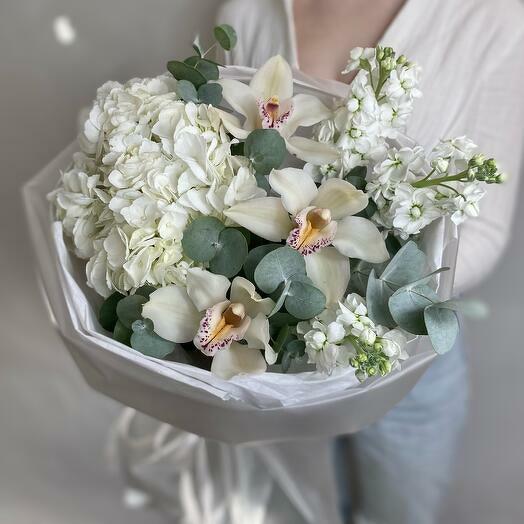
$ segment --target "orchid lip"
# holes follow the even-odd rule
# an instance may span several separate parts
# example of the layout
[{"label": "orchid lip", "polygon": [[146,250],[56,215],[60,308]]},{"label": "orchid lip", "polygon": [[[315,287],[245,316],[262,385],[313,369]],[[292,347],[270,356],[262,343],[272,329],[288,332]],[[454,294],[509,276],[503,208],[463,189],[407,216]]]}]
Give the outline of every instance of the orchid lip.
[{"label": "orchid lip", "polygon": [[332,220],[331,211],[328,209],[311,207],[313,208],[306,208],[296,215],[295,220],[297,227],[292,230],[287,239],[287,244],[304,255],[308,255],[316,252],[322,248],[331,245],[335,236],[337,227],[337,222]]},{"label": "orchid lip", "polygon": [[266,99],[258,99],[257,103],[259,109],[259,113],[262,123],[262,127],[265,129],[280,129],[283,124],[288,120],[291,115],[293,108],[291,101],[287,101],[281,102],[278,96],[274,95]]},{"label": "orchid lip", "polygon": [[195,346],[206,355],[212,356],[219,350],[228,348],[233,341],[241,340],[250,324],[251,319],[246,313],[244,305],[240,303],[231,303],[228,301],[224,301],[206,310],[205,314],[200,323],[198,332],[194,339]]}]

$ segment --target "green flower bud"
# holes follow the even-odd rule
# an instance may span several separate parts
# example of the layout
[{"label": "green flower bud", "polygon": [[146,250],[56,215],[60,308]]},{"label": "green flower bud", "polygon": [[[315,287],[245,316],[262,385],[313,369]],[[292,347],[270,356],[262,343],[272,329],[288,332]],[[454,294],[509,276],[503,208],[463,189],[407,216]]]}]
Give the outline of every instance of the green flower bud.
[{"label": "green flower bud", "polygon": [[368,358],[366,354],[364,353],[360,353],[357,357],[358,362],[363,363],[368,361]]},{"label": "green flower bud", "polygon": [[400,55],[397,60],[397,64],[400,65],[406,64],[407,62],[407,57],[404,55]]},{"label": "green flower bud", "polygon": [[377,371],[375,367],[371,367],[367,369],[367,374],[370,376],[375,376],[377,373]]}]

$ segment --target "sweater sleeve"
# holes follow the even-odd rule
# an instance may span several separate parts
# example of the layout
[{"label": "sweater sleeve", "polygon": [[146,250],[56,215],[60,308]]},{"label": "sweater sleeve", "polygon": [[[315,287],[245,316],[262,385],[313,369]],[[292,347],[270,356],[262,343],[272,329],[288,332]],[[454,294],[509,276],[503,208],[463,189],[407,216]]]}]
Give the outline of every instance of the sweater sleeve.
[{"label": "sweater sleeve", "polygon": [[522,177],[524,150],[524,100],[522,95],[524,88],[524,32],[520,31],[520,35],[513,35],[512,41],[499,56],[496,64],[484,78],[485,84],[482,89],[476,117],[475,136],[471,137],[487,156],[495,158],[501,170],[509,176],[503,185],[492,185],[487,188],[487,193],[480,203],[480,217],[467,220],[460,228],[460,240],[455,279],[455,289],[459,294],[479,284],[494,269],[512,238],[517,233],[511,225],[523,188],[519,182]]}]

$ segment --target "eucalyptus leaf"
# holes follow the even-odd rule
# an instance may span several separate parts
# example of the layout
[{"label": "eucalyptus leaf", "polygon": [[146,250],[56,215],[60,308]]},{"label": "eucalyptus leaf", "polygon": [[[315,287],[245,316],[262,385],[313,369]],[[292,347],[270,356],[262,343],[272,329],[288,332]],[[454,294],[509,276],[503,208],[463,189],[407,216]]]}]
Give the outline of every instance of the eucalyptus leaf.
[{"label": "eucalyptus leaf", "polygon": [[197,262],[209,262],[217,253],[219,245],[219,237],[221,233],[225,228],[224,224],[214,217],[203,216],[198,218],[191,222],[185,230],[182,240],[182,247],[186,255],[193,260]]},{"label": "eucalyptus leaf", "polygon": [[281,327],[275,340],[272,346],[273,349],[277,354],[281,352],[286,343],[290,340],[291,334],[291,329],[289,325],[286,324]]},{"label": "eucalyptus leaf", "polygon": [[99,310],[98,317],[100,324],[105,330],[109,331],[113,331],[118,320],[118,318],[116,310],[118,302],[126,296],[118,292],[115,292],[105,299]]},{"label": "eucalyptus leaf", "polygon": [[169,61],[167,65],[168,71],[178,80],[186,80],[193,84],[197,88],[206,83],[206,77],[200,72],[195,69],[195,68],[184,62],[176,61]]},{"label": "eucalyptus leaf", "polygon": [[438,302],[439,300],[435,292],[427,285],[422,285],[415,287],[400,288],[389,298],[389,309],[393,318],[399,327],[413,334],[422,335],[426,335],[427,331],[424,319],[424,312],[425,308]]},{"label": "eucalyptus leaf", "polygon": [[485,303],[475,300],[457,300],[453,299],[439,303],[439,307],[449,309],[460,313],[470,318],[477,319],[481,319],[486,318],[489,314],[489,308]]},{"label": "eucalyptus leaf", "polygon": [[395,289],[391,288],[387,283],[377,277],[374,268],[369,275],[366,292],[366,301],[369,318],[378,324],[393,328],[396,324],[389,310],[389,300],[395,291]]},{"label": "eucalyptus leaf", "polygon": [[142,318],[142,305],[149,300],[143,296],[135,294],[136,295],[131,295],[124,298],[118,302],[116,310],[119,321],[127,328],[131,329],[133,322]]},{"label": "eucalyptus leaf", "polygon": [[285,346],[282,353],[281,365],[283,373],[287,373],[289,370],[293,360],[301,358],[305,353],[305,344],[303,341],[296,339],[291,339]]},{"label": "eucalyptus leaf", "polygon": [[453,310],[441,307],[441,303],[425,307],[424,314],[425,325],[433,347],[437,353],[442,354],[446,353],[453,348],[459,332],[459,322],[456,314]]},{"label": "eucalyptus leaf", "polygon": [[130,346],[131,344],[130,339],[131,341],[131,336],[133,332],[132,330],[126,327],[118,320],[114,328],[113,335],[113,339],[125,345]]},{"label": "eucalyptus leaf", "polygon": [[283,305],[285,300],[288,295],[291,285],[294,281],[289,280],[284,286],[279,296],[275,301],[275,305],[273,309],[268,316],[268,318],[270,318],[274,315],[279,312]]},{"label": "eucalyptus leaf", "polygon": [[219,71],[217,65],[213,62],[206,59],[199,59],[196,63],[194,67],[199,72],[205,77],[207,81],[211,81],[218,80],[219,76]]},{"label": "eucalyptus leaf", "polygon": [[192,44],[192,46],[195,51],[200,58],[203,54],[202,48],[201,47],[199,34],[198,36],[197,34]]},{"label": "eucalyptus leaf", "polygon": [[237,36],[236,32],[233,27],[227,24],[223,24],[214,28],[214,35],[216,39],[222,48],[228,51],[232,49],[236,45],[237,41]]},{"label": "eucalyptus leaf", "polygon": [[256,173],[255,176],[258,187],[262,188],[263,189],[269,194],[271,190],[271,187],[269,183],[268,177],[264,175]]},{"label": "eucalyptus leaf", "polygon": [[248,245],[245,237],[242,232],[234,228],[226,228],[220,234],[218,238],[218,248],[215,255],[211,260],[209,264],[210,271],[214,273],[223,275],[230,278],[238,274],[242,268],[248,254]]},{"label": "eucalyptus leaf", "polygon": [[231,155],[236,156],[244,156],[244,142],[237,142],[231,144]]},{"label": "eucalyptus leaf", "polygon": [[256,172],[260,175],[269,175],[272,169],[278,168],[284,160],[286,153],[286,145],[284,140],[278,131],[274,129],[256,129],[249,134],[245,142],[244,150],[245,154],[250,160]]},{"label": "eucalyptus leaf", "polygon": [[197,102],[199,97],[197,91],[195,87],[192,83],[187,80],[179,80],[176,85],[176,93],[180,98],[186,102]]},{"label": "eucalyptus leaf", "polygon": [[243,266],[244,273],[247,279],[252,282],[254,281],[254,276],[255,270],[258,265],[263,258],[269,253],[282,246],[279,244],[263,244],[263,245],[253,248],[248,254]]},{"label": "eucalyptus leaf", "polygon": [[297,281],[293,281],[289,291],[285,300],[285,307],[288,312],[296,318],[305,320],[312,318],[320,313],[325,309],[326,303],[326,297],[319,289],[309,284]]},{"label": "eucalyptus leaf", "polygon": [[157,289],[156,287],[148,284],[146,284],[136,289],[135,294],[140,295],[148,299],[149,299],[150,295]]},{"label": "eucalyptus leaf", "polygon": [[222,85],[215,83],[208,83],[199,87],[198,92],[198,99],[203,103],[215,106],[216,107],[221,103],[222,97]]},{"label": "eucalyptus leaf", "polygon": [[291,353],[297,356],[297,357],[301,357],[305,355],[305,342],[301,340],[295,339],[292,340],[286,344],[286,351]]},{"label": "eucalyptus leaf", "polygon": [[414,241],[408,241],[397,253],[389,263],[381,275],[380,278],[395,287],[401,287],[422,278],[425,274],[427,266],[427,257],[417,246]]},{"label": "eucalyptus leaf", "polygon": [[367,168],[366,166],[357,166],[352,169],[349,172],[344,178],[350,183],[360,190],[364,190],[366,186],[366,182]]},{"label": "eucalyptus leaf", "polygon": [[174,343],[164,339],[152,331],[150,324],[143,320],[137,320],[132,324],[131,347],[136,350],[148,356],[161,359],[165,357],[174,351],[175,347]]},{"label": "eucalyptus leaf", "polygon": [[264,256],[256,268],[254,274],[254,279],[258,287],[265,293],[271,293],[276,290],[281,283],[285,283],[289,280],[294,280],[296,276],[305,275],[306,272],[304,259],[302,255],[288,246],[284,246],[278,248]]},{"label": "eucalyptus leaf", "polygon": [[270,329],[270,333],[272,337],[276,336],[281,327],[285,325],[292,326],[296,326],[299,320],[294,317],[288,313],[279,311],[275,314],[269,319]]}]

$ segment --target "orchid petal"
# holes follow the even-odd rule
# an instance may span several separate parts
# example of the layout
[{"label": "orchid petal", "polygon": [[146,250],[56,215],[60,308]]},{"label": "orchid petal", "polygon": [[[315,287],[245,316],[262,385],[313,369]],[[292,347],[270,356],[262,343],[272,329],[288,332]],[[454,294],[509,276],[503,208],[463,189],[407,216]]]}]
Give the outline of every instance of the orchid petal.
[{"label": "orchid petal", "polygon": [[383,237],[375,225],[369,220],[364,218],[349,216],[338,222],[338,228],[333,243],[340,253],[346,256],[359,259],[373,263],[380,263],[389,259],[389,255]]},{"label": "orchid petal", "polygon": [[294,168],[286,168],[281,170],[273,170],[269,176],[269,183],[273,190],[281,195],[283,207],[293,216],[309,205],[316,196],[318,191],[316,185],[309,175],[302,170]]},{"label": "orchid petal", "polygon": [[338,178],[332,178],[325,181],[318,189],[318,194],[311,204],[321,208],[326,208],[330,210],[334,220],[339,220],[349,215],[355,214],[366,208],[368,204],[368,196],[360,190],[357,190],[353,185],[346,181]]},{"label": "orchid petal", "polygon": [[265,315],[261,313],[251,320],[251,322],[244,336],[249,348],[254,349],[263,349],[265,353],[265,358],[268,364],[273,365],[277,359],[277,354],[270,345],[269,321]]},{"label": "orchid petal", "polygon": [[247,348],[248,347],[234,342],[228,349],[224,349],[216,353],[213,359],[211,367],[211,372],[223,379],[228,380],[234,376],[240,374],[257,374],[264,373],[267,368],[266,362],[260,351]]},{"label": "orchid petal", "polygon": [[256,291],[254,284],[242,277],[235,277],[231,286],[230,300],[234,303],[242,303],[246,309],[246,314],[253,318],[261,313],[267,317],[273,309],[275,305],[274,301],[270,298],[262,298]]},{"label": "orchid petal", "polygon": [[178,343],[182,343],[191,341],[197,332],[202,315],[198,311],[189,297],[185,288],[180,286],[172,285],[164,287],[158,289],[151,294],[148,302],[143,305],[142,315],[146,318],[152,320],[154,327],[154,331],[160,336],[170,341]]},{"label": "orchid petal", "polygon": [[223,97],[233,110],[243,115],[246,119],[242,127],[250,130],[254,129],[259,118],[258,113],[258,109],[256,97],[251,88],[247,85],[239,81],[231,79],[222,79],[217,82],[222,86],[222,93]]},{"label": "orchid petal", "polygon": [[188,269],[187,274],[187,293],[198,310],[203,311],[213,306],[218,303],[226,300],[226,293],[230,286],[230,282],[225,276],[217,274],[196,267]]},{"label": "orchid petal", "polygon": [[222,110],[218,109],[216,111],[218,112],[221,118],[223,124],[226,130],[230,133],[236,138],[241,139],[246,139],[252,129],[248,128],[245,124],[241,124],[240,120],[235,116]]},{"label": "orchid petal", "polygon": [[304,161],[316,165],[320,165],[332,163],[339,158],[339,151],[332,145],[303,137],[294,136],[286,140],[286,145],[289,152]]},{"label": "orchid petal", "polygon": [[224,211],[225,215],[239,225],[246,228],[253,233],[267,240],[274,241],[278,241],[287,237],[289,232],[292,228],[292,224],[286,211],[283,206],[280,198],[274,197],[263,197],[241,202]]},{"label": "orchid petal", "polygon": [[289,99],[293,96],[293,81],[291,68],[286,60],[281,55],[276,55],[269,59],[254,75],[250,83],[250,87],[256,96],[265,99],[276,96],[282,101]]},{"label": "orchid petal", "polygon": [[305,257],[306,269],[308,277],[312,280],[315,286],[323,292],[326,297],[326,305],[336,304],[345,296],[350,278],[350,262],[348,258],[340,253],[334,247],[326,247],[315,253],[309,255]]},{"label": "orchid petal", "polygon": [[283,137],[288,137],[294,134],[298,127],[308,127],[328,118],[333,114],[319,99],[314,96],[305,94],[298,94],[291,99],[292,111],[289,118],[283,127],[282,131]]}]

